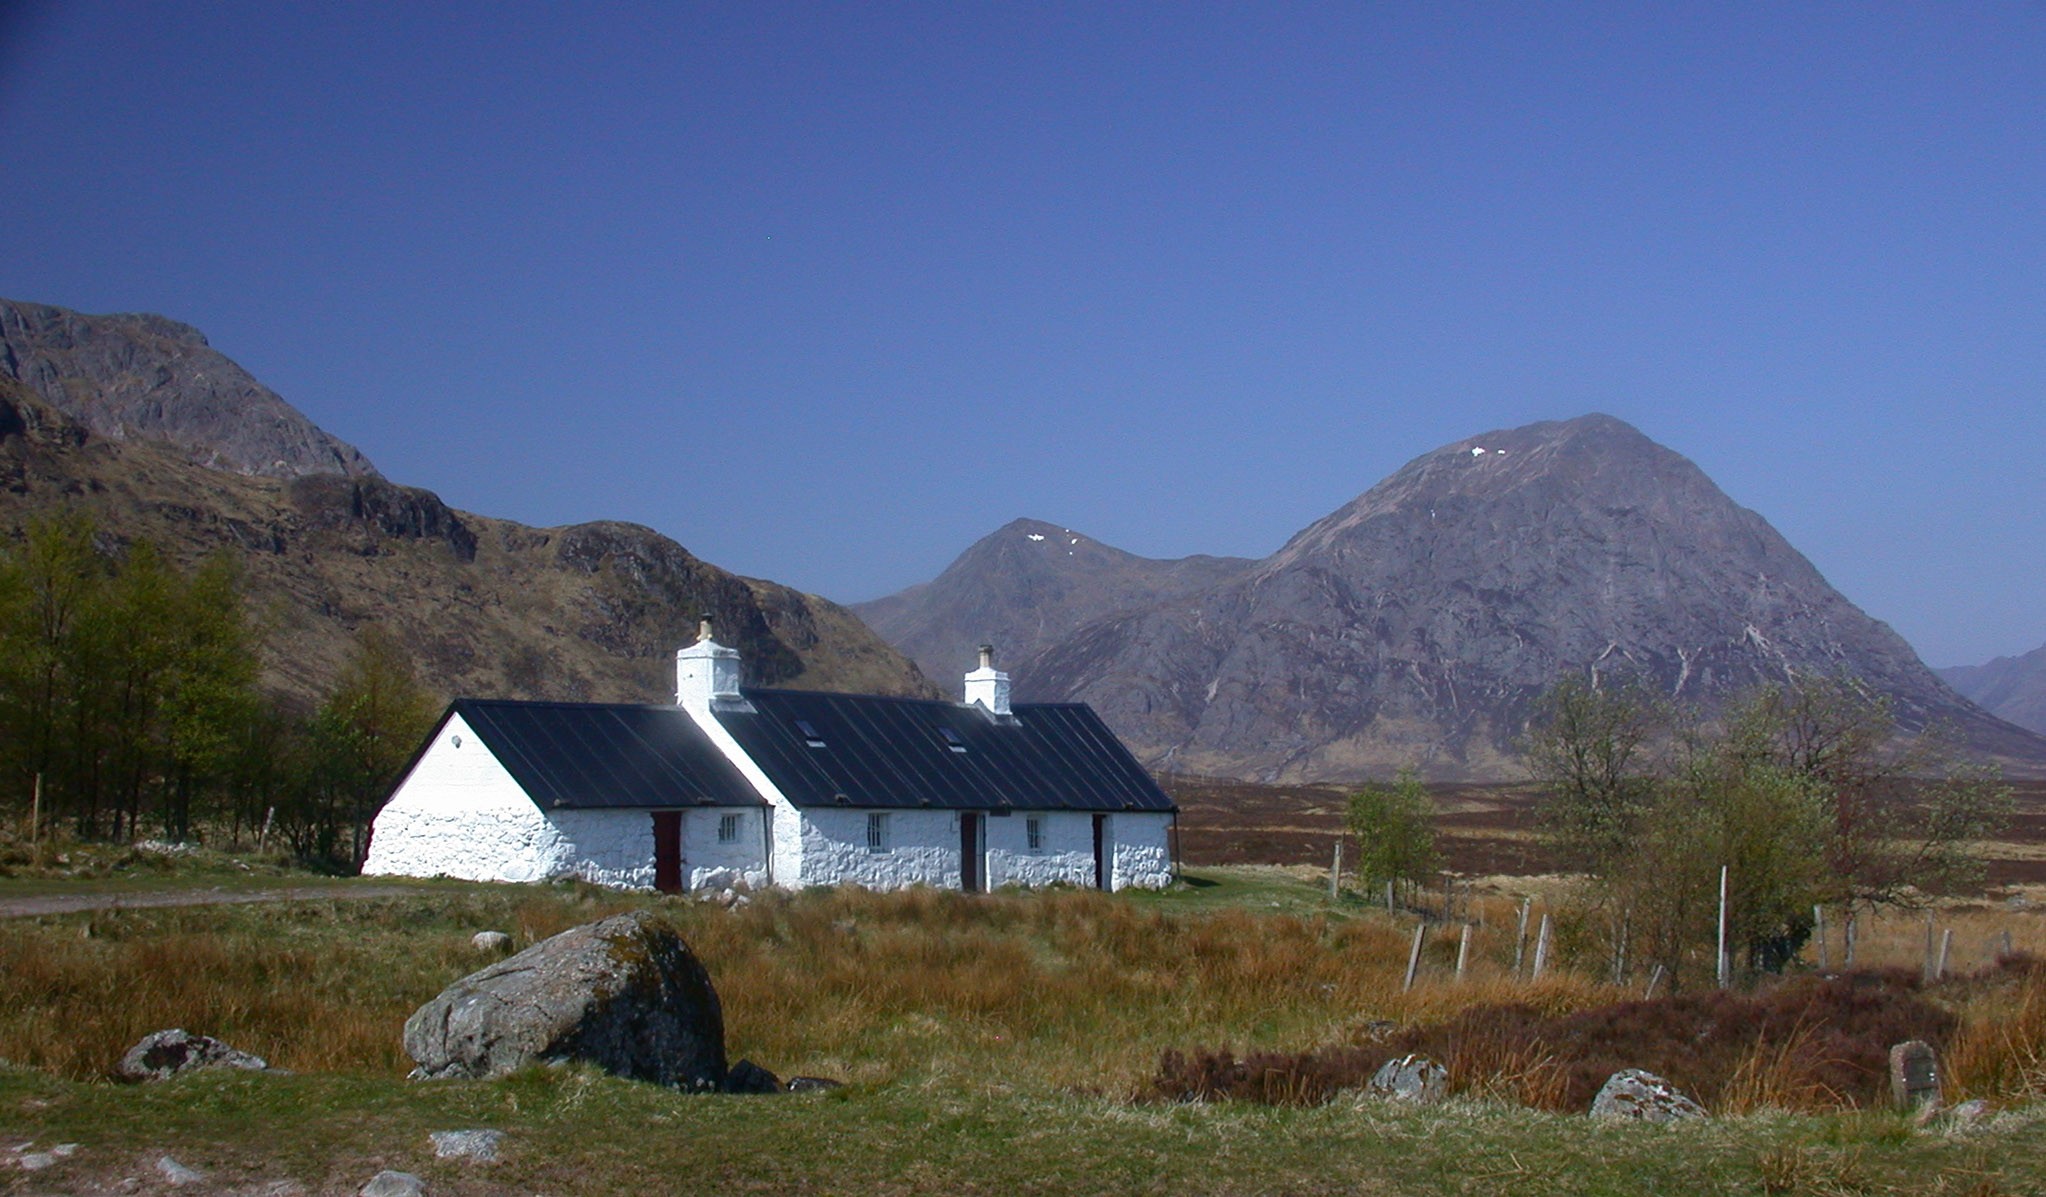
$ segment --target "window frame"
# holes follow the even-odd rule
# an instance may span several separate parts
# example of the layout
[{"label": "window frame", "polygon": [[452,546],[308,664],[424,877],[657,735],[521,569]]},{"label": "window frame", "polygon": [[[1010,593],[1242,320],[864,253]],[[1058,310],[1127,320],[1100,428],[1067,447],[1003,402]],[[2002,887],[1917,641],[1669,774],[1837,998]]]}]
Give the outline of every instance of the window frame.
[{"label": "window frame", "polygon": [[887,812],[868,812],[866,826],[866,849],[869,854],[887,854],[890,850],[889,821]]}]

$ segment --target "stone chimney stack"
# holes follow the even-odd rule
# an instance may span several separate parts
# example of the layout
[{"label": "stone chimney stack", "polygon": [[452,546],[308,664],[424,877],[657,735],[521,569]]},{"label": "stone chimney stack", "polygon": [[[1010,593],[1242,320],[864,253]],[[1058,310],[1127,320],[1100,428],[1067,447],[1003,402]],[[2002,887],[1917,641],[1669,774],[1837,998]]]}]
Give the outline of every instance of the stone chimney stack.
[{"label": "stone chimney stack", "polygon": [[979,704],[991,715],[1006,717],[1011,715],[1009,675],[993,668],[993,645],[984,644],[979,647],[979,668],[964,675],[964,703],[968,705]]},{"label": "stone chimney stack", "polygon": [[725,701],[737,702],[740,698],[740,655],[736,649],[717,644],[712,637],[712,621],[707,613],[700,619],[698,642],[679,650],[676,655],[677,704],[707,711],[714,702]]}]

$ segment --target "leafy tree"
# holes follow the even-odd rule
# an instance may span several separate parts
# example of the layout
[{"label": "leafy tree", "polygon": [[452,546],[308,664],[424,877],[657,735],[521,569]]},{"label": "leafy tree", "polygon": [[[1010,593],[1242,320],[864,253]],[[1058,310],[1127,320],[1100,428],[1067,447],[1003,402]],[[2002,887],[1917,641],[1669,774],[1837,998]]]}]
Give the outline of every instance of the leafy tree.
[{"label": "leafy tree", "polygon": [[1646,755],[1648,743],[1661,727],[1663,713],[1638,688],[1600,689],[1574,677],[1559,683],[1538,700],[1525,747],[1527,766],[1544,791],[1538,820],[1568,867],[1594,873],[1606,870],[1634,844],[1655,795]]},{"label": "leafy tree", "polygon": [[144,540],[119,553],[102,549],[93,522],[78,514],[61,514],[31,523],[20,546],[0,553],[0,637],[10,649],[0,656],[0,766],[8,797],[26,797],[40,776],[48,812],[72,819],[80,835],[139,836],[145,812],[154,812],[166,835],[184,839],[219,780],[221,749],[256,703],[257,648],[233,565],[221,556],[188,573],[174,569]]},{"label": "leafy tree", "polygon": [[1824,903],[1909,903],[1920,893],[1980,880],[1969,846],[1999,826],[2009,807],[2009,792],[1986,773],[1954,767],[1935,737],[1921,735],[1899,744],[1888,705],[1845,679],[1811,679],[1796,687],[1764,686],[1730,705],[1719,724],[1669,734],[1670,751],[1654,758],[1644,750],[1661,721],[1637,693],[1603,693],[1570,681],[1546,695],[1531,729],[1527,759],[1541,789],[1539,821],[1559,853],[1587,875],[1587,903],[1611,950],[1616,974],[1638,955],[1680,976],[1710,956],[1715,936],[1719,868],[1729,868],[1729,942],[1753,970],[1776,969],[1795,955],[1810,932],[1812,907]]},{"label": "leafy tree", "polygon": [[288,831],[299,854],[358,868],[365,852],[369,822],[433,723],[436,700],[418,681],[408,656],[394,638],[373,626],[363,631],[332,690],[309,722],[305,773]]},{"label": "leafy tree", "polygon": [[1432,805],[1418,776],[1411,768],[1401,770],[1391,787],[1372,784],[1347,799],[1346,823],[1359,845],[1356,876],[1373,891],[1391,881],[1410,901],[1415,888],[1441,866],[1432,823]]}]

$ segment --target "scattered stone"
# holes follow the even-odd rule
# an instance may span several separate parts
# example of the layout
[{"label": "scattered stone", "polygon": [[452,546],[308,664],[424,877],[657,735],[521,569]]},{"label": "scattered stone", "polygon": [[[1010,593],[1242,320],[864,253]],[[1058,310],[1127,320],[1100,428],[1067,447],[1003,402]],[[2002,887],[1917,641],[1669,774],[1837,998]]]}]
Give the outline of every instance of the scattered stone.
[{"label": "scattered stone", "polygon": [[488,930],[478,932],[472,936],[471,945],[479,951],[499,954],[508,953],[512,948],[513,942],[509,934],[499,931]]},{"label": "scattered stone", "polygon": [[1944,1112],[1943,1120],[1946,1130],[1950,1132],[1966,1129],[1985,1119],[1991,1112],[1988,1102],[1982,1099],[1972,1099],[1953,1106]]},{"label": "scattered stone", "polygon": [[202,1182],[206,1180],[206,1174],[184,1165],[169,1155],[163,1155],[156,1160],[155,1169],[173,1186],[183,1186]]},{"label": "scattered stone", "polygon": [[58,1159],[54,1152],[39,1151],[37,1152],[24,1152],[18,1155],[15,1162],[18,1167],[25,1171],[39,1171],[49,1167],[56,1163]]},{"label": "scattered stone", "polygon": [[1376,1019],[1368,1022],[1361,1028],[1359,1035],[1362,1042],[1371,1043],[1383,1042],[1391,1038],[1399,1029],[1399,1023],[1385,1019]]},{"label": "scattered stone", "polygon": [[1448,1095],[1448,1074],[1446,1068],[1424,1056],[1406,1055],[1389,1061],[1379,1069],[1366,1088],[1370,1095],[1413,1104],[1432,1104],[1442,1100]]},{"label": "scattered stone", "polygon": [[726,888],[718,892],[715,899],[718,904],[728,909],[733,908],[738,902],[740,896],[734,889]]},{"label": "scattered stone", "polygon": [[845,1082],[830,1078],[807,1076],[795,1076],[786,1083],[786,1092],[793,1093],[827,1091],[845,1087]]},{"label": "scattered stone", "polygon": [[743,1059],[729,1068],[723,1087],[724,1092],[734,1094],[777,1094],[783,1092],[783,1086],[775,1074],[749,1060]]},{"label": "scattered stone", "polygon": [[465,1129],[459,1130],[431,1132],[430,1137],[434,1145],[436,1157],[444,1159],[455,1158],[468,1159],[485,1163],[496,1162],[500,1157],[499,1148],[504,1132],[492,1129]]},{"label": "scattered stone", "polygon": [[179,1027],[148,1034],[125,1054],[114,1070],[117,1077],[131,1082],[160,1081],[192,1070],[221,1067],[261,1071],[269,1067],[263,1058],[236,1049],[210,1036],[191,1034]]},{"label": "scattered stone", "polygon": [[385,1170],[377,1174],[359,1190],[359,1197],[423,1197],[427,1190],[423,1181],[418,1175],[392,1170]]},{"label": "scattered stone", "polygon": [[1943,1103],[1936,1053],[1930,1045],[1918,1040],[1912,1040],[1894,1045],[1890,1050],[1890,1075],[1893,1100],[1900,1109],[1938,1109]]},{"label": "scattered stone", "polygon": [[1660,1124],[1706,1115],[1706,1110],[1663,1078],[1641,1069],[1624,1069],[1613,1074],[1601,1088],[1593,1101],[1590,1111],[1592,1117],[1641,1121]]},{"label": "scattered stone", "polygon": [[641,910],[570,929],[459,980],[412,1014],[404,1026],[404,1048],[419,1066],[412,1075],[418,1079],[498,1077],[531,1063],[582,1060],[620,1076],[696,1091],[716,1091],[725,1076],[722,1012],[708,974],[673,927],[652,912]]}]

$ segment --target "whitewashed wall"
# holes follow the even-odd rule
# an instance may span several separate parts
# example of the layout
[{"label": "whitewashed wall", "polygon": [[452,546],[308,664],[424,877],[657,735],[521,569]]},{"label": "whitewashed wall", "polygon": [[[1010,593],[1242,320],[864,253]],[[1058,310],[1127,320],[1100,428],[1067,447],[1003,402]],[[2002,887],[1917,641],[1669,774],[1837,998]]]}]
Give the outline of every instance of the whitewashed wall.
[{"label": "whitewashed wall", "polygon": [[1113,874],[1111,888],[1164,888],[1173,881],[1169,836],[1173,816],[1169,813],[1126,812],[1110,815],[1108,831],[1113,841]]},{"label": "whitewashed wall", "polygon": [[481,881],[537,881],[563,873],[574,846],[551,824],[459,715],[451,717],[375,818],[369,854],[362,871],[367,875],[444,876]]},{"label": "whitewashed wall", "polygon": [[811,808],[802,812],[800,884],[828,885],[847,882],[875,889],[898,889],[919,883],[956,889],[960,887],[959,834],[955,816],[949,811],[893,810],[885,812],[889,820],[889,849],[879,853],[870,852],[866,843],[867,809]]},{"label": "whitewashed wall", "polygon": [[[984,821],[990,886],[1016,885],[1030,887],[1062,883],[1091,888],[1095,882],[1091,813],[1049,811],[1034,815],[1019,811],[1005,817],[989,816]],[[1043,820],[1043,842],[1040,851],[1030,851],[1027,834],[1028,820],[1034,816]]]},{"label": "whitewashed wall", "polygon": [[[731,808],[708,807],[686,810],[683,822],[684,887],[691,890],[729,887],[738,883],[757,888],[768,883],[766,847],[762,822],[772,813],[769,807]],[[720,843],[717,836],[722,815],[736,814],[741,822],[736,840],[731,843]]]}]

